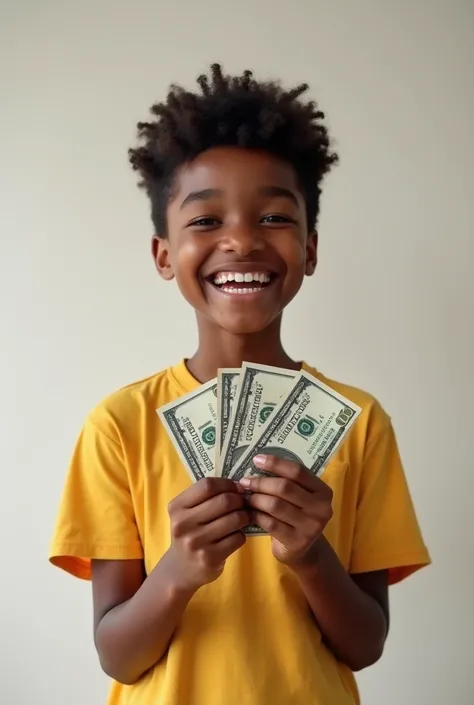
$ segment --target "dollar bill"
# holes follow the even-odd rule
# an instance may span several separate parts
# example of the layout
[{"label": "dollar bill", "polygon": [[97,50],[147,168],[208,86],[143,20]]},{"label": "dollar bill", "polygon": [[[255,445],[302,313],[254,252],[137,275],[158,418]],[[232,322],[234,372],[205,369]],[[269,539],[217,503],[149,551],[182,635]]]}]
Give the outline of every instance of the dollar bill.
[{"label": "dollar bill", "polygon": [[241,368],[222,368],[218,370],[217,399],[217,414],[218,418],[217,422],[216,441],[215,470],[215,475],[220,475],[220,461],[226,435],[239,382]]},{"label": "dollar bill", "polygon": [[360,407],[347,399],[305,371],[302,370],[291,389],[275,411],[257,439],[240,457],[229,476],[236,482],[245,476],[260,475],[265,474],[253,465],[252,460],[257,454],[269,454],[294,461],[304,466],[313,474],[317,476],[321,475],[330,458],[344,438],[361,411]]},{"label": "dollar bill", "polygon": [[202,385],[196,390],[173,401],[157,410],[158,415],[164,426],[174,446],[193,481],[197,481],[215,474],[215,466],[214,462],[216,442],[217,412],[217,378]]},{"label": "dollar bill", "polygon": [[229,477],[233,469],[247,449],[252,447],[254,442],[270,419],[274,410],[290,389],[299,372],[274,367],[250,363],[243,363],[231,417],[225,437],[224,445],[221,453],[220,474],[224,477]]}]

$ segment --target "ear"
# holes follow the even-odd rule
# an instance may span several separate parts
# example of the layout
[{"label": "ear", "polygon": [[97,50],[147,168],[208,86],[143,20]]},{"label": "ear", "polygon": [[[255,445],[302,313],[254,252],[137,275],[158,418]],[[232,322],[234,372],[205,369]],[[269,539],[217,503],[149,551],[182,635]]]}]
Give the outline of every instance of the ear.
[{"label": "ear", "polygon": [[306,253],[305,276],[311,276],[314,274],[317,264],[318,233],[315,231],[313,231],[308,233],[306,245]]},{"label": "ear", "polygon": [[159,235],[154,235],[151,244],[152,254],[156,269],[160,275],[164,280],[169,281],[174,278],[174,274],[170,258],[169,242],[167,238],[160,237]]}]

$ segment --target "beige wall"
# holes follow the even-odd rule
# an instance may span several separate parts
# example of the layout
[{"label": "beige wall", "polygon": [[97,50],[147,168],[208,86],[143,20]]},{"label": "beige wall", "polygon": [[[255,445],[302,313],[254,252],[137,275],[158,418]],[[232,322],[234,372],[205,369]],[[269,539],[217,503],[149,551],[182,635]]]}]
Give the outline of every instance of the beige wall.
[{"label": "beige wall", "polygon": [[474,111],[474,4],[467,0],[402,2],[305,0],[279,4],[271,0],[132,1],[2,0],[0,12],[0,87],[1,391],[1,534],[3,538],[0,614],[1,665],[0,702],[10,705],[37,703],[78,705],[103,702],[108,683],[99,670],[92,645],[90,588],[46,565],[47,547],[68,457],[85,413],[108,391],[161,368],[193,350],[192,317],[173,286],[157,281],[149,256],[150,227],[146,203],[126,165],[126,149],[134,138],[134,125],[173,80],[189,83],[215,59],[232,71],[248,67],[292,82],[309,81],[327,114],[341,154],[341,165],[328,180],[323,202],[319,275],[307,284],[286,320],[285,337],[291,354],[302,356],[329,375],[373,391],[393,416],[421,523],[435,562],[433,567],[392,590],[392,630],[383,662],[359,677],[364,705],[468,705],[474,701],[472,658],[474,651],[473,411]]}]

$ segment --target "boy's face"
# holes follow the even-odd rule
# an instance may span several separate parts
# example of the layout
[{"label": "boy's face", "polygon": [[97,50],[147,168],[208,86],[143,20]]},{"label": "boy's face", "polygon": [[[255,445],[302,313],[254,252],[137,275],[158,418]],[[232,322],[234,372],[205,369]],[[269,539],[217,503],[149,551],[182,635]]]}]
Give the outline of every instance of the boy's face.
[{"label": "boy's face", "polygon": [[235,335],[244,335],[261,331],[277,318],[300,289],[304,275],[312,275],[316,266],[317,237],[315,233],[308,234],[305,205],[293,168],[269,154],[232,147],[220,147],[203,152],[194,161],[180,168],[167,212],[168,234],[166,239],[153,238],[153,254],[158,271],[165,280],[175,278],[183,295],[196,311],[199,322],[207,320]]}]

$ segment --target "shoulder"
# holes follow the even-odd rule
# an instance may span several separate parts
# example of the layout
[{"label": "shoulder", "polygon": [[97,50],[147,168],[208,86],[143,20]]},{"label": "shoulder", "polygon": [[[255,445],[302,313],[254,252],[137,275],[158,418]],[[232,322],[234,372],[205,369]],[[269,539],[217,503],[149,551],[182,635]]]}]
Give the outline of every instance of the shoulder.
[{"label": "shoulder", "polygon": [[93,407],[87,416],[86,422],[94,426],[115,441],[120,442],[125,431],[131,427],[142,428],[151,414],[154,418],[157,409],[183,393],[173,372],[174,368],[168,367],[150,376],[128,384],[109,394]]}]

